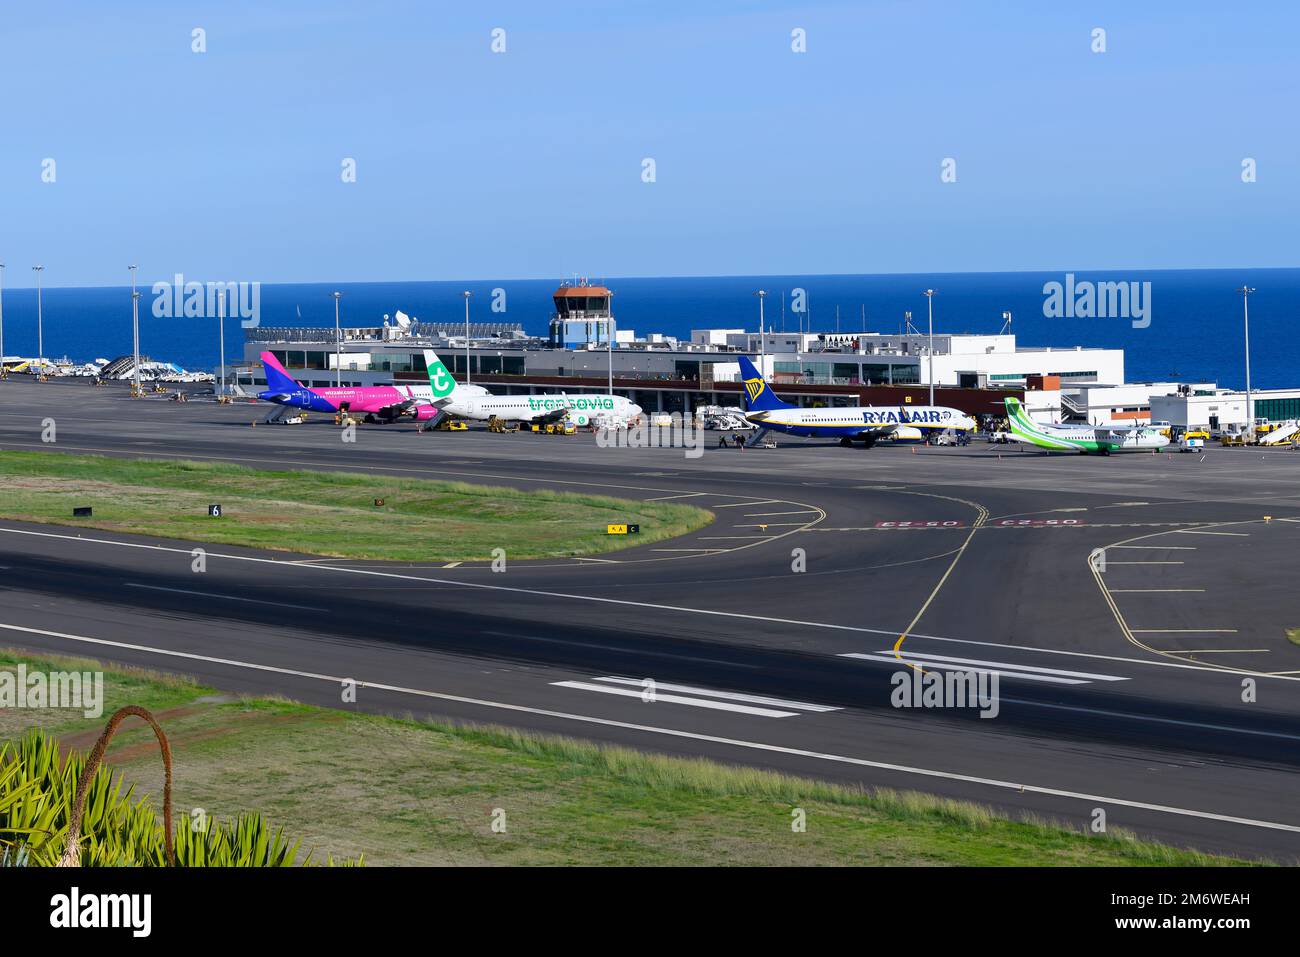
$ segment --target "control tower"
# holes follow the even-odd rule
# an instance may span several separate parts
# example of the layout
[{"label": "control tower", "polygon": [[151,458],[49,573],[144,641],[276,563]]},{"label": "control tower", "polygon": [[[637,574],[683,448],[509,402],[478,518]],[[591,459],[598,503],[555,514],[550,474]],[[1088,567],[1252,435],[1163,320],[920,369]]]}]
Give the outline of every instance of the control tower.
[{"label": "control tower", "polygon": [[565,282],[553,294],[555,309],[550,322],[550,346],[558,348],[586,348],[593,344],[609,345],[609,339],[615,335],[615,324],[611,309],[612,291],[601,285],[592,285],[584,278],[571,283]]}]

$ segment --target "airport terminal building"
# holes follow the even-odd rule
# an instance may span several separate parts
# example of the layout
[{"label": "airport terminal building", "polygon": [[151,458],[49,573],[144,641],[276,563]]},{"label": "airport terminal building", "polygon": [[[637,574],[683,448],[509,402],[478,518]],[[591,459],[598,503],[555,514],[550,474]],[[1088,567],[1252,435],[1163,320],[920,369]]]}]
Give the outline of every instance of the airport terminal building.
[{"label": "airport terminal building", "polygon": [[[470,379],[503,396],[547,392],[613,392],[627,397],[649,411],[689,414],[702,405],[741,405],[738,354],[751,356],[784,400],[806,407],[926,404],[931,380],[935,383],[935,402],[975,415],[1001,415],[1004,396],[1022,398],[1033,415],[1048,420],[1123,426],[1163,420],[1176,422],[1202,414],[1199,399],[1215,391],[1214,383],[1126,383],[1122,349],[1023,347],[1012,333],[927,335],[910,326],[905,333],[858,332],[838,333],[751,331],[732,328],[691,330],[690,340],[618,329],[612,310],[613,293],[607,287],[577,283],[558,287],[546,337],[528,335],[520,323],[418,322],[398,312],[375,326],[340,329],[305,327],[259,327],[245,330],[245,362],[236,380],[248,391],[264,385],[258,354],[270,350],[292,375],[309,386],[423,383],[425,374],[423,349],[434,349],[458,380]],[[1185,412],[1164,400],[1181,398],[1188,404]]]}]

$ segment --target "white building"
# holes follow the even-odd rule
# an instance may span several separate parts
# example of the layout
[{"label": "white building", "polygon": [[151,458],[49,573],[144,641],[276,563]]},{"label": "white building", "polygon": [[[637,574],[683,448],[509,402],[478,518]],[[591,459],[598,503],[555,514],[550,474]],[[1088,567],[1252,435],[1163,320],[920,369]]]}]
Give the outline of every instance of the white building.
[{"label": "white building", "polygon": [[[1214,430],[1245,426],[1248,422],[1245,392],[1224,389],[1192,387],[1185,392],[1151,397],[1151,412],[1155,420],[1166,420],[1176,426],[1204,428]],[[1252,390],[1251,397],[1255,419],[1276,422],[1300,419],[1300,389],[1283,390]]]},{"label": "white building", "polygon": [[725,338],[726,347],[753,355],[763,352],[774,359],[777,376],[793,373],[805,381],[890,383],[915,382],[966,387],[1019,387],[1031,376],[1059,376],[1063,390],[1082,383],[1124,383],[1124,354],[1122,350],[1075,347],[1067,349],[1017,346],[1015,335],[935,334],[931,353],[931,339],[927,335],[871,333],[816,334],[769,332],[764,335],[733,330],[692,330],[692,341],[716,343]]},{"label": "white building", "polygon": [[1062,400],[1063,411],[1067,419],[1098,425],[1134,425],[1160,421],[1166,417],[1153,413],[1151,408],[1154,397],[1174,394],[1183,388],[1198,390],[1214,390],[1214,383],[1202,383],[1186,386],[1176,382],[1157,382],[1159,383],[1089,384],[1066,388]]}]

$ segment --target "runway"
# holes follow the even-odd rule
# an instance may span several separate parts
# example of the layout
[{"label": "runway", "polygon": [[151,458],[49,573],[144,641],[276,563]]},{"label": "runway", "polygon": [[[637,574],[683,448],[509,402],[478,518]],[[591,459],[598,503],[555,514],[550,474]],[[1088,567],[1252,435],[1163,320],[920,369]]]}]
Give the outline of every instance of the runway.
[{"label": "runway", "polygon": [[[1102,807],[1109,827],[1213,851],[1300,860],[1300,816],[1294,808],[1300,723],[1300,649],[1285,637],[1300,621],[1287,574],[1300,537],[1299,455],[1215,448],[1202,455],[1045,456],[1008,447],[842,449],[835,445],[783,439],[776,450],[706,448],[698,459],[678,449],[602,449],[589,437],[414,432],[414,426],[362,426],[351,444],[323,418],[298,426],[251,425],[262,407],[128,400],[121,389],[15,379],[0,383],[0,448],[229,461],[260,467],[338,469],[687,502],[713,511],[715,522],[691,535],[596,558],[518,562],[497,573],[486,563],[364,563],[207,545],[207,572],[191,571],[192,543],[17,522],[0,522],[0,644],[183,672],[231,692],[272,693],[333,707],[498,724],[861,784],[934,792],[1087,827]],[[996,718],[970,710],[892,707],[890,677],[909,668],[997,673],[1002,697]],[[343,681],[360,682],[356,705],[341,703]],[[56,420],[57,442],[41,442],[44,419]]]}]

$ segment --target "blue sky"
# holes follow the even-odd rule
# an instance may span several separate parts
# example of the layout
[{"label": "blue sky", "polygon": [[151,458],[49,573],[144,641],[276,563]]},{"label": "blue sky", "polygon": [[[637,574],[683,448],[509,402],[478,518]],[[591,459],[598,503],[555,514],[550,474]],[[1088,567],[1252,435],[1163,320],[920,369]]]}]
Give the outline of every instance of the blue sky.
[{"label": "blue sky", "polygon": [[[1300,70],[1292,49],[1300,18],[1296,4],[1046,2],[648,3],[164,2],[6,2],[0,15],[0,247],[8,286],[31,284],[30,264],[44,262],[47,285],[119,285],[135,261],[143,276],[283,282],[599,276],[846,273],[1297,265]],[[1258,161],[1258,183],[1241,183],[1242,158]],[[191,53],[192,28],[206,29],[207,53]],[[1106,29],[1107,53],[1090,51],[1092,28]],[[357,160],[357,183],[340,181],[343,158]],[[807,30],[807,53],[791,52],[793,28]],[[957,182],[940,182],[940,163],[955,158]],[[506,53],[492,54],[490,32],[506,30]],[[657,182],[641,182],[642,159],[655,159]],[[41,183],[43,159],[56,160],[57,182]]]}]

